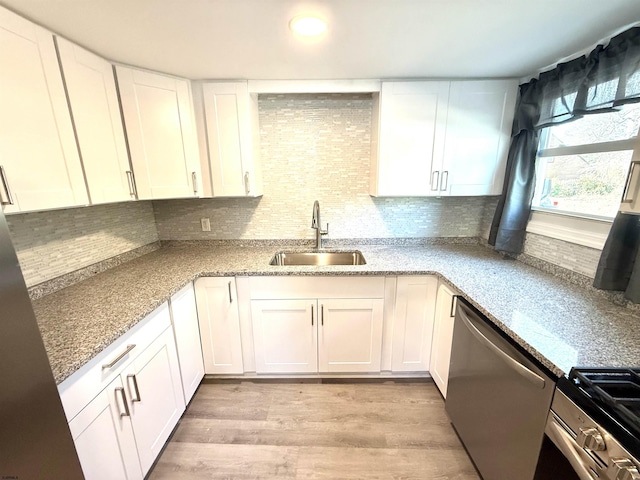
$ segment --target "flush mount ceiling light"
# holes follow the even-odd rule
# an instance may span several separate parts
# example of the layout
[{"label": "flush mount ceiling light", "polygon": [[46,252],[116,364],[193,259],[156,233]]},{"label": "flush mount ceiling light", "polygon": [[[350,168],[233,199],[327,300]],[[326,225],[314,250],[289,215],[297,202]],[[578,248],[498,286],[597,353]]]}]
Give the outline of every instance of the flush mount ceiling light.
[{"label": "flush mount ceiling light", "polygon": [[291,30],[296,33],[305,36],[318,36],[324,33],[327,29],[327,25],[325,21],[317,17],[308,15],[294,17],[289,24]]}]

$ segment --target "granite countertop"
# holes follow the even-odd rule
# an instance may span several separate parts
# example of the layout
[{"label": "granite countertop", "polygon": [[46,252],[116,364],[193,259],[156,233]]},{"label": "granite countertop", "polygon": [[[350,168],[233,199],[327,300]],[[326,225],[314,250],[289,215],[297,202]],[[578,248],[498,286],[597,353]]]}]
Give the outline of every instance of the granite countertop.
[{"label": "granite countertop", "polygon": [[60,383],[85,364],[191,280],[200,276],[307,275],[403,275],[432,274],[444,279],[507,334],[527,350],[553,373],[561,377],[573,366],[640,366],[640,313],[612,304],[601,294],[574,285],[522,263],[502,256],[483,246],[473,245],[359,246],[368,264],[360,266],[286,267],[269,266],[273,252],[283,249],[277,246],[215,246],[208,242],[177,242],[32,302],[56,381]]}]

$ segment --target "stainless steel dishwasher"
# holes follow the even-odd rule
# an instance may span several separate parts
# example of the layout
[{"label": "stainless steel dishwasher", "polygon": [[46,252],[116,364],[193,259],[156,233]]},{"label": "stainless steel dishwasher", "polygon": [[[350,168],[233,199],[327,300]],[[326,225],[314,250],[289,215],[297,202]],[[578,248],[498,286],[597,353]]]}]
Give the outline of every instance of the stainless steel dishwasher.
[{"label": "stainless steel dishwasher", "polygon": [[446,409],[454,427],[484,480],[533,480],[546,422],[556,382],[538,365],[494,327],[478,311],[459,298],[455,317]]}]

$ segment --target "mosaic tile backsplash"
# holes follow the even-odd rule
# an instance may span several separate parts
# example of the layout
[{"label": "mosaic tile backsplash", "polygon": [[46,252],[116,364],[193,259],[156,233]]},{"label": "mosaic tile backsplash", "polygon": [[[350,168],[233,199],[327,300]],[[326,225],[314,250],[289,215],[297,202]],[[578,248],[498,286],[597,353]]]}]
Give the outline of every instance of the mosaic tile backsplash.
[{"label": "mosaic tile backsplash", "polygon": [[[482,197],[450,198],[374,198],[369,195],[369,184],[372,99],[369,94],[292,94],[288,95],[263,95],[259,97],[259,110],[261,153],[264,175],[264,195],[260,198],[253,198],[154,201],[154,208],[159,236],[164,240],[232,239],[312,239],[315,232],[310,228],[313,202],[320,200],[322,227],[329,221],[329,238],[389,238],[455,236],[479,236],[486,208],[495,208],[495,200]],[[201,232],[200,218],[210,218],[212,232]]]},{"label": "mosaic tile backsplash", "polygon": [[581,274],[593,279],[595,274],[601,253],[601,250],[575,244],[561,240],[551,238],[529,232],[526,236],[523,253]]},{"label": "mosaic tile backsplash", "polygon": [[29,287],[152,243],[158,240],[151,203],[146,201],[122,203],[6,216],[10,231],[26,283]]}]

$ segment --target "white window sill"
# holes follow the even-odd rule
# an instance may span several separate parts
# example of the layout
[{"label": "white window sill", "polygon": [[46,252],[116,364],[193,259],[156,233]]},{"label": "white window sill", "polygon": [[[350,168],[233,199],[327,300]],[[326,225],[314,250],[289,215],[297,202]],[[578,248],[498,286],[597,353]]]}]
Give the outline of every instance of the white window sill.
[{"label": "white window sill", "polygon": [[609,233],[612,223],[612,219],[594,218],[586,218],[569,214],[532,209],[526,231],[536,234],[596,249],[602,250]]}]

